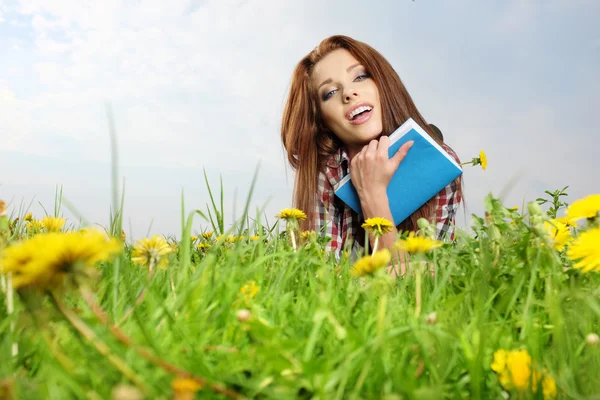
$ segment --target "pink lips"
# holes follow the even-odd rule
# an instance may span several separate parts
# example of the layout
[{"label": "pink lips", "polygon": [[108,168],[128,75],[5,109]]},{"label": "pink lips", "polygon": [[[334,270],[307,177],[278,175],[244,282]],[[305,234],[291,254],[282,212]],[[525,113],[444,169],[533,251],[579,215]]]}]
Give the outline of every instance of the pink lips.
[{"label": "pink lips", "polygon": [[[352,124],[355,125],[359,125],[363,124],[368,121],[371,117],[373,109],[373,105],[366,103],[359,103],[347,111],[346,116],[347,120]],[[350,116],[353,111],[358,108],[362,107],[363,106],[367,106],[371,108],[371,110],[369,111],[364,112],[353,119],[350,119]]]}]

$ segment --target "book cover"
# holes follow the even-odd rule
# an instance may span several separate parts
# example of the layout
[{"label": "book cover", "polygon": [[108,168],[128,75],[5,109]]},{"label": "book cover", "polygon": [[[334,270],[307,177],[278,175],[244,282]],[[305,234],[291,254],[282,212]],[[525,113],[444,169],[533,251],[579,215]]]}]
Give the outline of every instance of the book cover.
[{"label": "book cover", "polygon": [[[414,143],[394,174],[387,188],[387,193],[391,210],[395,225],[398,225],[455,179],[462,174],[462,170],[458,163],[419,126],[413,119],[409,119],[390,135],[390,145],[388,155],[390,159],[404,143],[413,139]],[[361,207],[357,192],[352,183],[350,173],[340,181],[335,189],[335,194],[357,213],[362,215]]]}]

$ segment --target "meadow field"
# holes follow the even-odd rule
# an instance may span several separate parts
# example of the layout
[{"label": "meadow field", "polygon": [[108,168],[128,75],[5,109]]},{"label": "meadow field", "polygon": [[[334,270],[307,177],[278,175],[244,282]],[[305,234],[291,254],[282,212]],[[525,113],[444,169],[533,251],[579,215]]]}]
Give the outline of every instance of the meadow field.
[{"label": "meadow field", "polygon": [[[33,215],[15,205],[0,204],[0,399],[387,399],[600,399],[600,194],[571,200],[564,189],[550,192],[518,209],[490,194],[484,200],[485,214],[471,216],[471,228],[457,230],[455,242],[445,244],[431,239],[434,228],[422,220],[417,235],[399,234],[397,246],[408,254],[406,273],[393,277],[387,270],[391,255],[383,250],[355,261],[345,256],[338,260],[322,250],[328,239],[296,228],[304,213],[287,208],[269,222],[249,208],[235,225],[225,226],[223,204],[216,198],[203,210],[186,210],[182,203],[181,234],[178,240],[160,235],[132,241],[121,230],[122,208],[112,214],[110,224],[104,230],[65,218],[59,202],[50,215]],[[386,220],[367,223],[371,235],[386,231]]]}]

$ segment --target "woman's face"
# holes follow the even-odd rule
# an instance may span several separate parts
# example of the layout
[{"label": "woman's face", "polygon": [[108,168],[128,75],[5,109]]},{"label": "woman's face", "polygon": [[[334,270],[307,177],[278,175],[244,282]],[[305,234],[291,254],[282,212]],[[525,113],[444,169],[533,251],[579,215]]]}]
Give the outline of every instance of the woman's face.
[{"label": "woman's face", "polygon": [[350,153],[356,153],[371,140],[378,138],[382,131],[382,115],[378,87],[362,65],[345,49],[336,49],[323,58],[314,66],[311,78],[311,82],[317,94],[317,100],[325,125],[347,146]]}]

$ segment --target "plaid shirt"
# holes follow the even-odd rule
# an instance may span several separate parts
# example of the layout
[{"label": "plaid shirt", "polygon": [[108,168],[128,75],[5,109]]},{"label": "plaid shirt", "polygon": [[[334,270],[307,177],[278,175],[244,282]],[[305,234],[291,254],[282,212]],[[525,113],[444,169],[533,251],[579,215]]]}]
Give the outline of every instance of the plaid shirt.
[{"label": "plaid shirt", "polygon": [[[364,221],[363,217],[355,212],[335,195],[334,188],[341,179],[349,173],[349,157],[345,150],[342,148],[328,160],[324,172],[320,172],[318,178],[318,188],[313,225],[315,230],[323,235],[331,237],[332,241],[327,244],[326,251],[333,251],[338,259],[344,249],[350,251],[352,260],[363,250],[364,242],[364,232],[361,226]],[[454,239],[454,229],[456,213],[462,198],[457,189],[456,179],[448,185],[435,196],[436,200],[436,234],[438,241],[447,238]],[[442,147],[460,164],[459,158],[449,146],[443,143]]]}]

